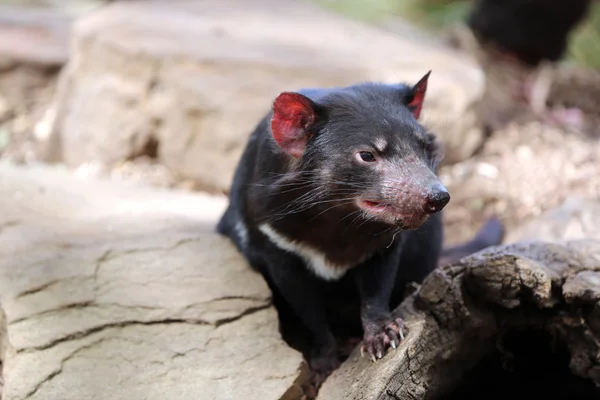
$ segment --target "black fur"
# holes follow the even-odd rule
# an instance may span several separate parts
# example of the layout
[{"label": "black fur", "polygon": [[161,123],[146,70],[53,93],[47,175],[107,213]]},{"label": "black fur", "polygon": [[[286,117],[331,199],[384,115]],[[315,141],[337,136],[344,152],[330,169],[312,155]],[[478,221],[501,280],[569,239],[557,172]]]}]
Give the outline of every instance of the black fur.
[{"label": "black fur", "polygon": [[[384,337],[394,337],[402,327],[402,321],[391,315],[390,309],[400,302],[405,285],[410,282],[421,282],[437,265],[443,242],[441,213],[433,213],[417,230],[402,230],[408,219],[396,225],[370,217],[358,209],[354,199],[360,196],[388,196],[392,191],[405,192],[399,201],[408,207],[418,201],[419,193],[433,183],[440,155],[435,140],[414,118],[408,105],[412,98],[411,86],[367,83],[346,88],[305,90],[300,92],[312,100],[318,119],[309,129],[311,135],[301,158],[294,160],[276,145],[271,128],[272,111],[262,119],[251,136],[236,171],[230,194],[230,204],[217,227],[218,232],[231,238],[253,267],[262,273],[271,287],[281,318],[293,325],[295,330],[304,332],[298,345],[308,358],[313,369],[326,373],[337,366],[335,330],[365,332],[365,344],[371,355],[380,357],[390,343]],[[362,261],[338,280],[328,281],[316,276],[297,255],[277,247],[258,227],[267,222],[279,232],[325,253],[330,261],[340,264]],[[381,155],[388,168],[397,168],[386,178],[381,171],[352,162],[354,151],[372,143],[375,138],[384,138],[389,146]],[[388,179],[395,175],[403,184],[396,187]],[[479,243],[468,250],[476,250],[496,243]],[[247,235],[241,235],[237,226],[242,222],[247,229]]]},{"label": "black fur", "polygon": [[588,12],[592,0],[477,0],[468,19],[468,25],[478,37],[484,41],[494,43],[506,52],[516,55],[519,59],[528,64],[534,66],[543,61],[556,61],[563,57],[567,47],[569,35],[572,31]]}]

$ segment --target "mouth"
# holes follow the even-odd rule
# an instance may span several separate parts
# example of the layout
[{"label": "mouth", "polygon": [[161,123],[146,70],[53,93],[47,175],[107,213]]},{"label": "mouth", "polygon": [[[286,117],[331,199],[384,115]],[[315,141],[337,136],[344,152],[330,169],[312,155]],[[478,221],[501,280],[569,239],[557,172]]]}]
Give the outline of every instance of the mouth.
[{"label": "mouth", "polygon": [[393,211],[393,207],[389,204],[381,202],[369,200],[360,200],[359,202],[359,206],[363,209],[367,211],[374,212],[378,212]]},{"label": "mouth", "polygon": [[358,204],[360,208],[383,222],[394,225],[402,229],[409,230],[413,230],[417,229],[428,219],[429,215],[423,212],[406,214],[393,205],[383,202],[371,200],[359,200]]}]

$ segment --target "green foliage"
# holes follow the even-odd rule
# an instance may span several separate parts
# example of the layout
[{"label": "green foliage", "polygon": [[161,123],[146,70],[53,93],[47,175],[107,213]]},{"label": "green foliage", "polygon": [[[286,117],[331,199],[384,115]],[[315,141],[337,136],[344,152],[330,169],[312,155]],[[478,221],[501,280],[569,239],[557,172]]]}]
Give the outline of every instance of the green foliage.
[{"label": "green foliage", "polygon": [[387,15],[393,14],[395,13],[398,0],[313,0],[318,4],[324,7],[352,18],[367,22],[376,22]]},{"label": "green foliage", "polygon": [[397,15],[408,18],[417,24],[435,31],[450,25],[464,21],[470,9],[472,1],[460,0],[395,0]]},{"label": "green foliage", "polygon": [[596,1],[594,3],[588,19],[578,27],[571,38],[569,53],[569,59],[578,64],[600,71],[600,2]]},{"label": "green foliage", "polygon": [[369,22],[376,22],[384,18],[396,15],[411,20],[418,25],[424,25],[432,29],[463,20],[466,15],[469,6],[471,2],[467,0],[313,0],[317,3],[327,8],[341,13],[347,16]]}]

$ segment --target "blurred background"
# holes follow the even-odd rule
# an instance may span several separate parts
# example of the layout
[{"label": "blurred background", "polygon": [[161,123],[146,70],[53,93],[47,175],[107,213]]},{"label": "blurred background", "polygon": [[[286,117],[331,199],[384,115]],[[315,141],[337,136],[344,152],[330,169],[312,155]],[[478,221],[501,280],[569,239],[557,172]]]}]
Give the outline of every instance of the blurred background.
[{"label": "blurred background", "polygon": [[[346,0],[316,0],[319,4],[349,16],[369,22],[377,23],[395,17],[401,18],[419,27],[439,35],[444,35],[449,29],[465,23],[478,3],[474,0]],[[600,3],[593,2],[579,24],[573,28],[569,38],[569,45],[563,60],[571,62],[583,67],[600,70]],[[578,2],[554,1],[523,1],[523,5],[530,3],[537,7],[542,7],[538,12],[543,15],[543,7],[553,8],[555,3],[565,8],[572,7]],[[515,1],[498,0],[497,9],[505,8],[507,14],[513,14]],[[518,16],[514,15],[514,23],[520,22]]]},{"label": "blurred background", "polygon": [[414,82],[429,70],[433,70],[423,120],[444,142],[446,154],[441,173],[453,196],[445,215],[449,243],[469,238],[488,215],[500,215],[511,232],[570,200],[570,207],[578,207],[578,199],[597,200],[600,193],[598,173],[600,161],[600,2],[584,0],[325,0],[122,1],[82,0],[0,0],[0,158],[10,163],[60,165],[83,177],[102,177],[139,184],[225,195],[247,136],[279,92],[303,87],[344,85],[366,80]]}]

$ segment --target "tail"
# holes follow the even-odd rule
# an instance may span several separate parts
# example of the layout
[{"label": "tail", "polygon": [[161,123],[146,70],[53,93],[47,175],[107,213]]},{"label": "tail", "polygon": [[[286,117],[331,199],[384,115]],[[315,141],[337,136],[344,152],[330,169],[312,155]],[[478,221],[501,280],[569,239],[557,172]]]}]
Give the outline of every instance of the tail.
[{"label": "tail", "polygon": [[500,221],[496,218],[492,217],[483,226],[472,240],[452,247],[443,249],[440,257],[438,261],[438,266],[448,265],[474,253],[484,249],[490,246],[498,245],[502,242],[504,235],[504,227]]}]

